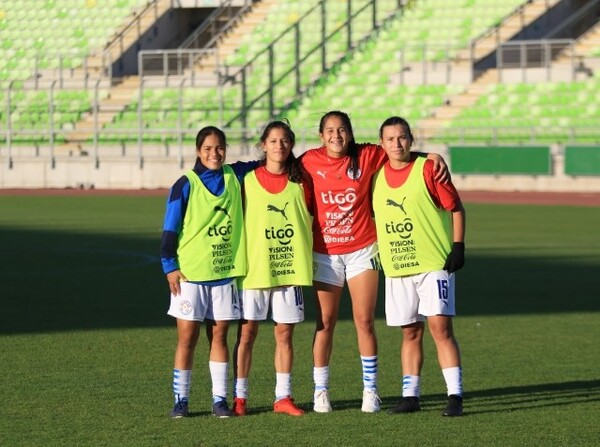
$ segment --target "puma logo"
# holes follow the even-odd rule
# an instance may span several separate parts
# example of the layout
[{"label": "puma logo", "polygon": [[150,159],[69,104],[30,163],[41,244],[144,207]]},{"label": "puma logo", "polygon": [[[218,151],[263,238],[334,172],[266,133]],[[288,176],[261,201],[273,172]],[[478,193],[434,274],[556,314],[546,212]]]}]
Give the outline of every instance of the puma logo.
[{"label": "puma logo", "polygon": [[231,218],[229,214],[228,213],[227,209],[224,208],[217,205],[214,208],[214,210],[215,212],[220,211],[224,213],[228,218]]},{"label": "puma logo", "polygon": [[269,204],[267,207],[267,211],[272,211],[281,213],[285,220],[288,220],[287,216],[285,211],[289,203],[287,201],[283,209],[280,209],[273,205]]},{"label": "puma logo", "polygon": [[403,205],[406,197],[404,197],[401,204],[399,204],[393,200],[391,199],[387,199],[386,204],[386,205],[390,206],[394,206],[400,208],[405,215],[407,214],[405,210]]},{"label": "puma logo", "polygon": [[326,173],[326,171],[322,171],[318,170],[317,172],[316,170],[316,174],[320,176],[324,179],[325,179]]}]

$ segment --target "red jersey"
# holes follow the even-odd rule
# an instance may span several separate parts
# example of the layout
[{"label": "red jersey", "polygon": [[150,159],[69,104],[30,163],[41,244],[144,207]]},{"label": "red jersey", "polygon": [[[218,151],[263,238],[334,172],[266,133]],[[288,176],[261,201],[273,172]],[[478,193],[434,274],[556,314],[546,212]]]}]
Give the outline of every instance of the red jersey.
[{"label": "red jersey", "polygon": [[[287,173],[281,174],[274,174],[269,172],[264,166],[260,166],[255,171],[256,176],[259,183],[268,193],[275,194],[282,192],[285,188],[289,181]],[[312,183],[310,177],[305,173],[304,177],[300,185],[303,187],[306,204],[309,212],[312,214],[313,210],[313,198]]]},{"label": "red jersey", "polygon": [[[426,160],[424,165],[423,174],[427,189],[432,199],[437,207],[442,208],[448,211],[452,211],[458,208],[461,204],[461,200],[455,187],[450,180],[446,183],[441,183],[435,180],[432,160]],[[397,188],[403,185],[408,177],[414,165],[414,159],[405,167],[398,170],[392,168],[389,162],[385,162],[384,169],[385,177],[390,187]]]},{"label": "red jersey", "polygon": [[326,254],[347,254],[365,247],[376,241],[376,232],[373,217],[371,194],[372,178],[385,162],[387,158],[384,150],[374,144],[358,144],[359,171],[355,181],[350,170],[350,157],[333,158],[328,156],[325,147],[308,150],[300,158],[302,165],[312,179],[314,190],[313,230],[314,252]]}]

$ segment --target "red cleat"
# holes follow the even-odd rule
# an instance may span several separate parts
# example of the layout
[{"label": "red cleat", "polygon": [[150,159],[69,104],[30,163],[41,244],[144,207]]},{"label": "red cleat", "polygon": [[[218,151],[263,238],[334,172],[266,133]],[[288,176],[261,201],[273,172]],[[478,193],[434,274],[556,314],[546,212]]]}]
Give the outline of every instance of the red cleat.
[{"label": "red cleat", "polygon": [[293,416],[300,416],[304,414],[304,411],[295,405],[294,401],[291,397],[287,397],[274,402],[274,413],[280,413],[287,414]]},{"label": "red cleat", "polygon": [[236,416],[244,416],[246,415],[246,411],[247,399],[243,398],[236,398],[238,397],[234,398],[234,399],[232,411],[235,417]]}]

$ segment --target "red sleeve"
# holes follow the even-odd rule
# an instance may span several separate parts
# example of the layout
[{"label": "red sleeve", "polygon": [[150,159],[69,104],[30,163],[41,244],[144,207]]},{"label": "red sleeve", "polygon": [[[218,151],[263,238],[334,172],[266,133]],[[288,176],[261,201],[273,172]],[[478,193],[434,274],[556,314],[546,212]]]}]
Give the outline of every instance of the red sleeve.
[{"label": "red sleeve", "polygon": [[435,180],[433,169],[433,160],[426,160],[423,173],[427,188],[432,198],[436,205],[448,211],[452,211],[458,208],[461,204],[461,199],[454,185],[449,181],[445,183],[441,183]]},{"label": "red sleeve", "polygon": [[373,172],[377,172],[386,162],[388,159],[387,155],[384,150],[381,146],[368,143],[358,144],[359,152],[366,155],[365,158],[366,165],[370,168],[372,168]]}]

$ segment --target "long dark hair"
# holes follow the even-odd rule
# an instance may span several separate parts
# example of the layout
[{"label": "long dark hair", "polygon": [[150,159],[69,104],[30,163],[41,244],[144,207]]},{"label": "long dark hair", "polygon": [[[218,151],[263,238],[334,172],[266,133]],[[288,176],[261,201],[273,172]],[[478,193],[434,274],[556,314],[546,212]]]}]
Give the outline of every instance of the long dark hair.
[{"label": "long dark hair", "polygon": [[[260,137],[260,142],[258,146],[265,144],[271,130],[276,129],[283,129],[293,148],[295,145],[295,134],[287,120],[279,120],[277,121],[273,121],[268,124],[263,131]],[[302,167],[292,151],[285,162],[285,171],[288,175],[289,180],[295,183],[300,183],[302,179]],[[266,158],[264,152],[260,161],[263,167],[266,163]]]},{"label": "long dark hair", "polygon": [[351,121],[347,113],[336,110],[333,111],[330,111],[323,115],[319,124],[319,133],[321,134],[324,132],[325,124],[330,117],[337,117],[341,119],[344,126],[350,133],[351,138],[348,144],[348,150],[347,154],[350,158],[350,171],[354,180],[358,179],[359,167],[358,146],[355,140],[353,131]]},{"label": "long dark hair", "polygon": [[411,141],[411,146],[414,142],[414,138],[409,124],[406,119],[398,116],[393,116],[388,118],[384,121],[380,127],[379,132],[379,136],[381,140],[383,136],[383,131],[384,127],[393,126],[399,125],[404,127],[408,133]]},{"label": "long dark hair", "polygon": [[[200,149],[206,138],[211,135],[216,135],[220,142],[224,147],[227,147],[226,136],[224,132],[220,129],[214,126],[208,126],[201,128],[196,137],[196,149]],[[195,168],[202,164],[201,163],[200,159],[197,155],[195,163]]]}]

